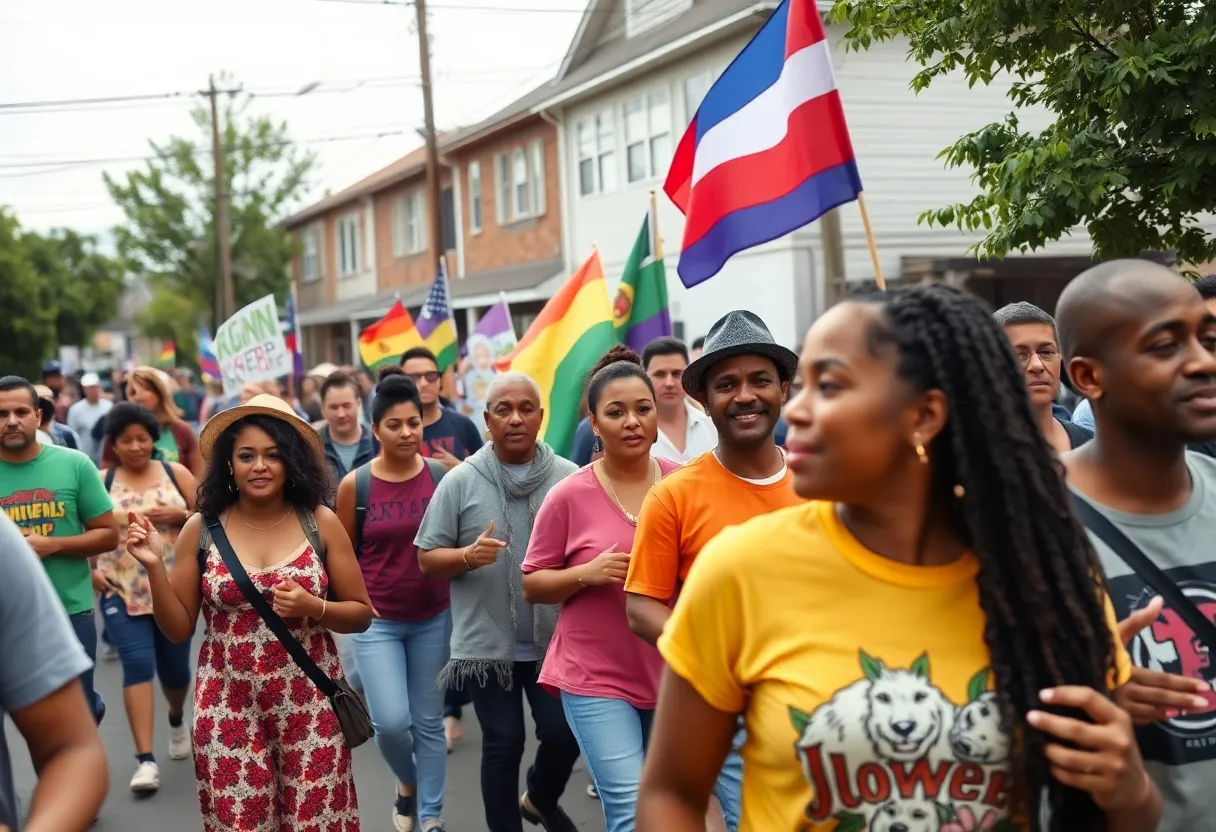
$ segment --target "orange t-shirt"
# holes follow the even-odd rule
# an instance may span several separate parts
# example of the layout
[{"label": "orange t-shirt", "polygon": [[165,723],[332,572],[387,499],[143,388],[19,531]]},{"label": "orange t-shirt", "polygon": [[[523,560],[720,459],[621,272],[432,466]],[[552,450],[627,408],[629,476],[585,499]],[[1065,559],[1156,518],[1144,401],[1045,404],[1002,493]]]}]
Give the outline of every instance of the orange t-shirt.
[{"label": "orange t-shirt", "polygon": [[792,476],[788,470],[776,482],[761,484],[740,478],[724,468],[713,452],[707,452],[662,479],[652,487],[643,505],[636,533],[625,590],[666,602],[674,596],[701,550],[722,530],[776,510],[805,502],[793,491]]}]

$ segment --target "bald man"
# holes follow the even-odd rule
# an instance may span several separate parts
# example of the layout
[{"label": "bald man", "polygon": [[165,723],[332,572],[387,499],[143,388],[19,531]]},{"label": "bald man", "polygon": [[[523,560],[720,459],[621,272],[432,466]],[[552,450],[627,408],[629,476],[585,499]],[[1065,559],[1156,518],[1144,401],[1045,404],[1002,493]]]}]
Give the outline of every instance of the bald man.
[{"label": "bald man", "polygon": [[[1098,429],[1093,440],[1063,456],[1071,489],[1138,549],[1212,619],[1216,582],[1216,460],[1186,451],[1187,443],[1216,438],[1216,318],[1192,284],[1165,267],[1145,261],[1124,260],[1099,265],[1074,279],[1060,296],[1056,319],[1066,368],[1077,391],[1091,401]],[[1088,518],[1082,505],[1080,513],[1107,574],[1108,586],[1135,669],[1130,682],[1118,691],[1118,701],[1135,719],[1142,754],[1163,798],[1162,832],[1211,829],[1216,809],[1216,697],[1211,682],[1216,673],[1209,657],[1216,647],[1202,643],[1174,609],[1158,607],[1157,592],[1102,539],[1100,522]]]}]

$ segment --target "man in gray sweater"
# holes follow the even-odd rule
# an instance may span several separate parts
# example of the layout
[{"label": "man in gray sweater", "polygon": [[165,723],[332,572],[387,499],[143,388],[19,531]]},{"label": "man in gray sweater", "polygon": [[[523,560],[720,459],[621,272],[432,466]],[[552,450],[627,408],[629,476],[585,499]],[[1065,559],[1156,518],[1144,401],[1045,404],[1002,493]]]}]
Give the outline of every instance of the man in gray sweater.
[{"label": "man in gray sweater", "polygon": [[[497,376],[488,389],[485,418],[492,441],[451,471],[438,485],[416,538],[423,574],[451,579],[451,659],[437,683],[441,685],[470,686],[474,708],[483,732],[481,783],[487,827],[491,832],[522,832],[523,818],[551,832],[573,832],[577,829],[558,803],[580,751],[564,717],[560,700],[541,689],[537,677],[558,616],[558,606],[533,606],[524,599],[521,568],[537,513],[548,490],[578,468],[537,440],[544,417],[538,385],[525,374],[507,373]],[[526,694],[541,743],[527,775],[527,790],[521,799],[515,796],[525,743],[523,699]]]}]

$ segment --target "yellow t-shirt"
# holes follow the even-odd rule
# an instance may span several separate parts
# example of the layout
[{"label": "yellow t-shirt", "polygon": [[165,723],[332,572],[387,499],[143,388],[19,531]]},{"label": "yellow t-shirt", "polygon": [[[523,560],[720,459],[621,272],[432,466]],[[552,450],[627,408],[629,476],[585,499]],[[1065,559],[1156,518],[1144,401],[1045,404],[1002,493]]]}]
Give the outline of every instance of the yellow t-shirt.
[{"label": "yellow t-shirt", "polygon": [[[721,532],[698,557],[658,645],[669,665],[717,710],[744,714],[748,738],[742,750],[744,775],[741,832],[972,832],[1012,832],[1019,827],[1009,818],[1010,738],[1000,730],[976,581],[978,562],[971,554],[945,566],[912,566],[888,560],[861,547],[839,520],[831,503],[817,502],[780,510]],[[1130,673],[1126,654],[1120,646],[1116,660],[1120,684]]]}]

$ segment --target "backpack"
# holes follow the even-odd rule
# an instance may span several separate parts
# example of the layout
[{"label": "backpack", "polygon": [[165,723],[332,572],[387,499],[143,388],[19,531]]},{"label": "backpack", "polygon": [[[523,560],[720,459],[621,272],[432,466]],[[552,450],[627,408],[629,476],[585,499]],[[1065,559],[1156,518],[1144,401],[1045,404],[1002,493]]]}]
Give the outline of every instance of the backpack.
[{"label": "backpack", "polygon": [[[296,508],[296,514],[310,544],[317,555],[323,567],[326,562],[326,547],[321,537],[313,511],[306,508]],[[210,531],[204,526],[200,531],[197,554],[200,577],[204,574],[208,551],[212,541]]]},{"label": "backpack", "polygon": [[[370,495],[371,477],[371,461],[356,469],[355,475],[356,493],[356,534],[354,544],[356,558],[360,557],[363,538],[363,532]],[[435,485],[439,484],[447,472],[447,468],[441,463],[431,458],[423,457]]]},{"label": "backpack", "polygon": [[[186,500],[185,496],[178,482],[170,464],[162,460],[160,460],[165,472],[171,483],[180,495]],[[115,478],[116,468],[113,467],[106,470],[104,482],[107,493],[111,489]]]}]

